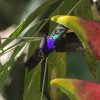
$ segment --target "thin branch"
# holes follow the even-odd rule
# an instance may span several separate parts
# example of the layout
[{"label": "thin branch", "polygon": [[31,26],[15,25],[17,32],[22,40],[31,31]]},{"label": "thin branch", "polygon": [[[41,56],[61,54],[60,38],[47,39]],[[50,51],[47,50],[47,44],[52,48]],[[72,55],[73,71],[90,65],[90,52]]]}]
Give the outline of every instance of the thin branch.
[{"label": "thin branch", "polygon": [[4,37],[0,38],[5,40],[6,39],[21,39],[26,40],[29,39],[27,40],[31,39],[29,40],[36,39],[41,39],[41,37],[5,37],[3,38]]},{"label": "thin branch", "polygon": [[46,59],[45,63],[45,67],[44,71],[43,80],[42,91],[41,96],[41,100],[43,100],[44,88],[46,76],[47,64],[47,56],[46,58],[45,61]]},{"label": "thin branch", "polygon": [[1,56],[6,53],[14,49],[19,46],[23,45],[25,43],[33,41],[39,41],[41,39],[35,39],[31,40],[26,41],[28,42],[24,41],[19,43],[17,43],[4,50],[0,53],[0,57]]},{"label": "thin branch", "polygon": [[81,0],[69,11],[67,14],[68,15],[73,11],[74,11],[77,6],[83,1]]}]

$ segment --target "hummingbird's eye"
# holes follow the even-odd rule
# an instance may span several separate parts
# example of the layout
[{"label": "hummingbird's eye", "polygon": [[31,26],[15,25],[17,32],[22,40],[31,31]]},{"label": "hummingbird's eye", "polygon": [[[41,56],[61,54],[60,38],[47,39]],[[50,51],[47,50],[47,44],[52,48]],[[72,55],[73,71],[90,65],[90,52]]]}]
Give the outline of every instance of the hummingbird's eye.
[{"label": "hummingbird's eye", "polygon": [[66,29],[62,28],[61,27],[60,32],[65,30]]}]

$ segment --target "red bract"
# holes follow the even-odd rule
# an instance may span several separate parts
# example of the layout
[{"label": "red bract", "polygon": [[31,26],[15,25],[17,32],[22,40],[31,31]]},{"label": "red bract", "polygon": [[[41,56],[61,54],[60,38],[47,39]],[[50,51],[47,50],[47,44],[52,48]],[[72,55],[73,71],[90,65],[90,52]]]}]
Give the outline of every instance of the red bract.
[{"label": "red bract", "polygon": [[100,23],[92,20],[88,20],[84,19],[74,16],[58,15],[53,17],[52,16],[51,20],[63,25],[67,27],[72,29],[82,42],[87,50],[89,54],[88,55],[94,56],[98,59],[100,59]]},{"label": "red bract", "polygon": [[91,82],[75,79],[55,79],[51,81],[51,85],[55,86],[60,89],[64,92],[70,97],[71,97],[72,100],[100,100],[100,84],[97,84],[93,82]]},{"label": "red bract", "polygon": [[90,47],[92,50],[95,56],[100,59],[100,23],[95,21],[85,20],[81,19],[80,18],[79,23],[82,27],[85,32],[86,36],[87,36],[88,42],[90,46]]},{"label": "red bract", "polygon": [[98,84],[91,82],[84,81],[80,80],[76,80],[75,82],[75,86],[77,90],[78,95],[79,93],[80,100],[100,100],[100,84]]}]

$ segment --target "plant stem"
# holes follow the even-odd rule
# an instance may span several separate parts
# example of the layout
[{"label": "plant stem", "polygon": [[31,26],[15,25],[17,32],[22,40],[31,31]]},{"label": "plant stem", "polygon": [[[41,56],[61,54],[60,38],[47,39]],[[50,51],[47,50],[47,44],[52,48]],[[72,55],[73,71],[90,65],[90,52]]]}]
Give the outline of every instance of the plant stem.
[{"label": "plant stem", "polygon": [[32,39],[41,39],[41,37],[6,37],[4,38],[0,38],[5,40],[6,39],[22,39],[24,40],[29,39],[27,40]]},{"label": "plant stem", "polygon": [[43,100],[44,87],[45,83],[46,74],[47,66],[47,59],[46,57],[45,66],[43,78],[43,80],[42,91],[41,96],[41,100]]},{"label": "plant stem", "polygon": [[69,12],[66,14],[68,15],[73,11],[74,11],[75,8],[79,5],[82,0],[80,0]]}]

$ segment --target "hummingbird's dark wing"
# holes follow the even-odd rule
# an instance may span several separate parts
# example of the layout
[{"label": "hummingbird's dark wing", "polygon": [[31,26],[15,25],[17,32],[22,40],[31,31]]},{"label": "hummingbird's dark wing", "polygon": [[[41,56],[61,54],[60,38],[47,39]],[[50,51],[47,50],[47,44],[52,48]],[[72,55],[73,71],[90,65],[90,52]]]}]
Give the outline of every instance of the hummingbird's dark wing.
[{"label": "hummingbird's dark wing", "polygon": [[37,67],[37,65],[41,60],[41,58],[42,60],[44,56],[43,52],[41,52],[40,48],[37,48],[34,53],[28,60],[25,64],[26,67],[28,67],[28,71],[32,70],[36,65]]},{"label": "hummingbird's dark wing", "polygon": [[56,41],[55,46],[55,50],[58,52],[66,52],[64,51],[69,52],[73,52],[84,51],[84,48],[81,41],[79,39],[74,32],[71,32],[67,34],[66,35],[65,37],[61,37],[60,39]]},{"label": "hummingbird's dark wing", "polygon": [[[26,67],[28,67],[28,71],[32,70],[36,66],[37,66],[38,63],[47,55],[45,54],[45,49],[46,47],[45,46],[46,46],[46,38],[44,37],[42,39],[38,48],[36,48],[36,50],[35,50],[34,54],[28,60],[25,64]],[[45,47],[45,48],[44,47]]]}]

